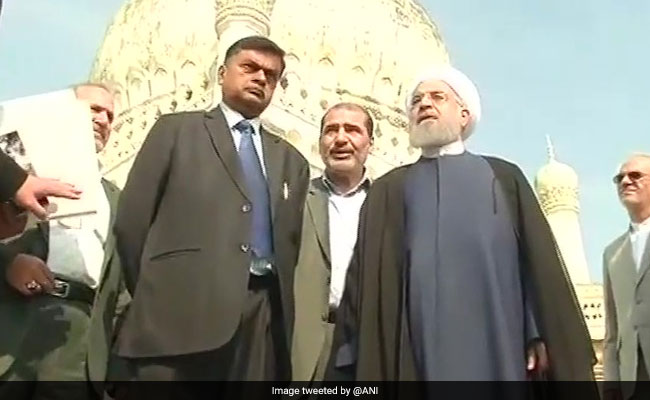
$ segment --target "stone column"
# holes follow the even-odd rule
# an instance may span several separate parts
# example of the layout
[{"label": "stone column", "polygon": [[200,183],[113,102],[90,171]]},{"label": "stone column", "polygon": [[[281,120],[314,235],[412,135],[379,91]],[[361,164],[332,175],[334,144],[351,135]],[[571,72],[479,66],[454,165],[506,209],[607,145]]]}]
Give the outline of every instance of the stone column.
[{"label": "stone column", "polygon": [[210,77],[214,83],[212,90],[212,107],[219,103],[221,99],[221,92],[217,77],[218,69],[223,63],[227,49],[236,41],[244,37],[255,35],[268,36],[270,32],[270,15],[276,0],[215,0],[216,13],[215,28],[218,37],[217,52],[217,58],[210,69],[215,76]]},{"label": "stone column", "polygon": [[216,5],[217,9],[216,16],[215,27],[219,41],[218,46],[218,66],[223,63],[226,50],[237,40],[247,36],[256,35],[268,36],[270,32],[270,16],[275,0],[216,0]]}]

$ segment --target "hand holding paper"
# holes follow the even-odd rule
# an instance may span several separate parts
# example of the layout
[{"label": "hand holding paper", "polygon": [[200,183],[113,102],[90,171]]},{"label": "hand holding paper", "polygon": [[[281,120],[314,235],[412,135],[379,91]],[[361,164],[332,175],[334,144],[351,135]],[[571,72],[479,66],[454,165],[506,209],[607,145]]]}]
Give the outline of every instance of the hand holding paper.
[{"label": "hand holding paper", "polygon": [[63,197],[69,199],[79,199],[82,192],[73,185],[55,179],[41,178],[35,177],[30,175],[17,192],[14,199],[16,204],[32,212],[40,219],[46,219],[48,212],[45,207],[49,202],[47,196]]}]

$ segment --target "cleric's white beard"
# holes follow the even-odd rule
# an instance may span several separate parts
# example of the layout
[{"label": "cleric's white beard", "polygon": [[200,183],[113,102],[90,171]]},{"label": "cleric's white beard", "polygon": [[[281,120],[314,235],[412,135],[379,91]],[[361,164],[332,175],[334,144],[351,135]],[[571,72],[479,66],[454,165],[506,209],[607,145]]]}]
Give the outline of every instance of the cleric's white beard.
[{"label": "cleric's white beard", "polygon": [[410,145],[415,148],[438,148],[454,142],[459,139],[461,134],[460,129],[454,129],[451,124],[445,122],[439,119],[434,123],[426,122],[411,127],[409,134]]}]

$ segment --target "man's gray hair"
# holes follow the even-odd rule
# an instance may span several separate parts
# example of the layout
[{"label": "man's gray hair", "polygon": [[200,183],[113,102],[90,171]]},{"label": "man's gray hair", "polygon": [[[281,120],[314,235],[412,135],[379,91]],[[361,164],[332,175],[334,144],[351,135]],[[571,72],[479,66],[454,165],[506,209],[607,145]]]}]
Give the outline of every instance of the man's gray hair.
[{"label": "man's gray hair", "polygon": [[89,82],[78,83],[80,84],[75,84],[71,86],[71,87],[77,95],[77,89],[84,87],[95,87],[103,89],[107,92],[112,96],[114,96],[115,92],[111,85],[107,83],[100,82],[88,81]]},{"label": "man's gray hair", "polygon": [[629,156],[625,158],[625,160],[618,165],[616,171],[620,171],[624,164],[635,158],[641,158],[645,159],[650,162],[650,153],[642,152],[634,152],[629,155]]}]

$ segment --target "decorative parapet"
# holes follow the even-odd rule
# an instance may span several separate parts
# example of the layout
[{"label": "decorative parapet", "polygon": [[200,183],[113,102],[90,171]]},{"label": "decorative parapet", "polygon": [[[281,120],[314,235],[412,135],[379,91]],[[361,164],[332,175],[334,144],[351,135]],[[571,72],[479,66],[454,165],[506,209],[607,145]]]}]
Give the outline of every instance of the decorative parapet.
[{"label": "decorative parapet", "polygon": [[594,367],[594,374],[597,380],[603,380],[603,357],[602,353],[603,341],[605,333],[605,313],[603,291],[603,286],[599,284],[576,284],[574,286],[581,310],[590,335],[597,361]]},{"label": "decorative parapet", "polygon": [[604,339],[605,320],[605,316],[603,292],[603,287],[599,284],[578,284],[574,285],[581,309],[592,340],[600,340]]}]

